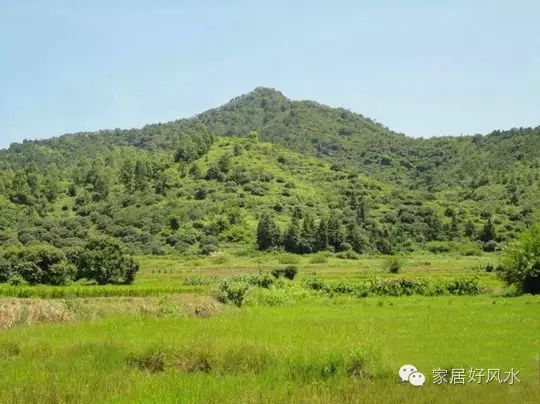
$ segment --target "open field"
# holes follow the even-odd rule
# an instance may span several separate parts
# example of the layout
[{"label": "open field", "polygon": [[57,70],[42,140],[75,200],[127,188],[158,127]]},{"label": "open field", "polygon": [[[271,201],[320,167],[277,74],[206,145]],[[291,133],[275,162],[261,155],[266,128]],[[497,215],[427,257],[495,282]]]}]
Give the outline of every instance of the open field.
[{"label": "open field", "polygon": [[489,263],[496,263],[498,259],[497,254],[484,254],[480,256],[463,256],[456,254],[441,255],[429,254],[419,254],[403,257],[403,267],[399,274],[388,274],[384,267],[385,257],[377,256],[365,256],[358,260],[348,259],[341,259],[321,253],[302,256],[291,254],[275,253],[261,254],[255,253],[250,256],[233,256],[235,250],[207,258],[196,257],[179,259],[178,257],[140,257],[141,270],[134,285],[161,285],[165,282],[172,283],[180,283],[185,276],[216,277],[227,277],[240,274],[249,274],[266,273],[273,269],[280,268],[286,265],[296,265],[300,271],[298,275],[300,279],[314,277],[332,280],[364,280],[376,277],[432,278],[441,279],[459,276],[477,276],[483,284],[498,287],[503,286],[493,273],[485,273],[484,266]]},{"label": "open field", "polygon": [[459,277],[475,277],[481,285],[495,293],[503,291],[505,287],[493,272],[489,273],[483,269],[487,263],[496,263],[498,258],[495,254],[487,254],[476,256],[421,254],[411,255],[403,258],[403,267],[399,274],[389,274],[384,268],[385,258],[380,256],[367,256],[360,259],[339,259],[331,255],[317,254],[303,256],[279,253],[253,253],[249,256],[238,256],[234,250],[210,257],[148,256],[138,257],[141,269],[133,285],[116,285],[100,286],[74,284],[67,286],[12,286],[4,284],[0,285],[0,296],[30,298],[28,297],[47,298],[135,296],[150,296],[189,293],[201,293],[208,290],[208,286],[185,284],[185,279],[192,277],[211,280],[225,278],[238,275],[268,273],[272,270],[293,264],[299,268],[298,279],[316,278],[331,281],[344,280],[356,282],[379,278],[444,280]]},{"label": "open field", "polygon": [[[469,297],[337,298],[309,298],[297,304],[278,307],[258,306],[229,309],[206,318],[168,314],[157,316],[151,313],[111,315],[104,318],[69,324],[54,324],[18,327],[3,332],[0,347],[0,402],[340,402],[537,402],[540,398],[539,362],[540,300],[530,296],[505,298],[482,295]],[[432,383],[432,370],[436,368],[517,368],[521,382],[513,385],[497,384],[436,385]],[[427,383],[422,389],[398,382],[397,369],[405,363],[412,363],[427,375]]]},{"label": "open field", "polygon": [[[233,258],[228,253],[208,258],[141,257],[142,270],[135,283],[129,286],[1,286],[0,327],[7,328],[0,332],[0,402],[246,402],[537,402],[540,398],[540,299],[532,296],[503,297],[504,286],[493,273],[483,271],[485,264],[496,261],[496,257],[489,255],[470,257],[435,255],[405,256],[403,270],[398,275],[384,272],[384,259],[378,256],[346,261],[332,257],[273,254]],[[328,296],[302,287],[303,281],[313,277],[328,282],[340,281],[359,282],[375,278],[399,278],[432,280],[451,279],[461,276],[475,277],[485,290],[478,296],[375,296],[362,298],[343,295]],[[298,278],[280,290],[252,289],[241,308],[217,302],[212,296],[213,284],[232,275],[265,273],[288,264],[299,266]],[[488,384],[440,385],[433,383],[433,368],[499,368],[503,371],[518,369],[520,382],[513,385],[492,382]],[[412,363],[427,376],[426,386],[419,388],[398,382],[397,371],[404,363]],[[188,277],[208,281],[212,284],[183,285]]]}]

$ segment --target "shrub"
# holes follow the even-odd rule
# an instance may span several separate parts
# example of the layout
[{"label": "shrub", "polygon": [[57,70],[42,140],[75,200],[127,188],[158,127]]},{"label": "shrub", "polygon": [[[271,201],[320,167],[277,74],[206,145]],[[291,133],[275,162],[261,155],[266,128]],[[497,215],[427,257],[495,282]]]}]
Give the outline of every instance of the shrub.
[{"label": "shrub", "polygon": [[429,284],[427,281],[410,279],[392,279],[390,280],[384,280],[372,281],[370,288],[370,293],[383,296],[409,296],[415,294],[423,295],[428,293]]},{"label": "shrub", "polygon": [[292,265],[288,265],[290,266],[285,267],[284,271],[284,275],[286,279],[292,280],[294,279],[298,272],[298,268]]},{"label": "shrub", "polygon": [[304,283],[305,287],[316,291],[328,292],[330,290],[327,284],[321,280],[320,279],[310,278],[312,279],[307,279]]},{"label": "shrub", "polygon": [[351,259],[355,260],[360,258],[359,254],[352,250],[353,249],[348,249],[348,250],[340,252],[336,254],[336,257],[340,259]]},{"label": "shrub", "polygon": [[210,243],[206,243],[206,242],[201,244],[199,250],[200,254],[205,255],[210,255],[218,251],[218,248],[216,244]]},{"label": "shrub", "polygon": [[251,275],[243,277],[243,280],[251,285],[263,288],[270,288],[274,283],[274,279],[271,277],[267,275]]},{"label": "shrub", "polygon": [[426,243],[425,247],[427,251],[437,254],[438,253],[444,253],[452,251],[453,247],[451,243],[450,242],[440,241],[433,241]]},{"label": "shrub", "polygon": [[275,269],[272,271],[272,275],[276,278],[284,277],[290,280],[294,279],[298,272],[298,270],[296,266],[292,265],[289,265],[284,268],[279,269]]},{"label": "shrub", "polygon": [[494,265],[489,263],[487,264],[486,264],[484,268],[485,272],[491,273],[497,270],[497,267]]},{"label": "shrub", "polygon": [[182,284],[188,286],[199,286],[208,285],[214,282],[215,278],[204,278],[196,276],[188,276],[183,279],[183,280]]},{"label": "shrub", "polygon": [[77,270],[75,266],[69,263],[64,261],[55,264],[49,267],[47,271],[44,273],[45,283],[52,285],[65,285],[70,283],[74,278],[76,274]]},{"label": "shrub", "polygon": [[85,278],[97,281],[99,285],[110,284],[131,284],[140,266],[133,259],[125,254],[120,243],[112,238],[99,238],[91,239],[80,252],[76,258],[77,272],[77,279]]},{"label": "shrub", "polygon": [[214,353],[205,346],[197,346],[188,348],[174,355],[174,367],[178,370],[185,373],[190,373],[199,372],[208,373],[216,366],[216,358]]},{"label": "shrub", "polygon": [[6,283],[12,286],[20,286],[27,285],[28,283],[21,275],[17,274],[13,275],[12,275],[7,279]]},{"label": "shrub", "polygon": [[242,305],[246,296],[251,289],[251,285],[245,281],[239,280],[223,280],[218,286],[215,291],[215,295],[218,301],[225,303],[232,303],[239,307]]},{"label": "shrub", "polygon": [[127,359],[128,365],[132,366],[142,371],[146,371],[152,373],[156,373],[165,371],[165,356],[163,352],[159,350],[151,350],[141,355],[132,355]]},{"label": "shrub", "polygon": [[297,256],[293,254],[280,254],[278,258],[278,262],[281,264],[298,264],[300,260],[301,259]]},{"label": "shrub", "polygon": [[0,283],[6,282],[14,273],[12,266],[8,261],[4,260],[0,260]]},{"label": "shrub", "polygon": [[493,240],[492,240],[485,242],[483,245],[483,251],[488,252],[493,252],[497,250],[497,243]]},{"label": "shrub", "polygon": [[39,266],[32,262],[26,261],[21,262],[17,263],[13,266],[14,273],[20,276],[28,283],[32,285],[39,284],[37,283],[42,283],[43,276],[43,272]]},{"label": "shrub", "polygon": [[318,264],[327,263],[328,259],[328,256],[324,254],[315,254],[309,258],[309,263],[316,264]]},{"label": "shrub", "polygon": [[466,256],[474,256],[481,255],[481,251],[478,244],[475,242],[470,242],[466,243],[463,243],[463,244],[459,246],[459,251],[461,255]]},{"label": "shrub", "polygon": [[455,295],[475,295],[481,293],[481,288],[476,279],[472,278],[458,278],[445,282],[445,288],[448,293]]},{"label": "shrub", "polygon": [[198,200],[203,200],[207,198],[208,192],[207,188],[203,186],[199,186],[195,191],[194,197]]},{"label": "shrub", "polygon": [[502,279],[510,285],[514,285],[523,293],[527,293],[536,294],[540,293],[540,224],[538,224],[520,235],[519,239],[512,243],[505,249],[499,274]]},{"label": "shrub", "polygon": [[426,280],[418,279],[378,279],[367,282],[347,282],[325,283],[324,281],[316,279],[309,279],[304,282],[304,287],[326,294],[341,294],[359,297],[365,297],[369,295],[384,296],[436,295],[450,294],[461,295],[474,295],[482,292],[475,278],[469,279],[459,278],[448,281],[433,283]]},{"label": "shrub", "polygon": [[387,258],[384,264],[384,267],[387,272],[395,274],[399,273],[401,271],[403,264],[403,262],[401,258],[396,256],[392,256]]},{"label": "shrub", "polygon": [[27,283],[34,284],[42,283],[47,284],[57,284],[56,281],[54,266],[59,264],[65,261],[65,256],[61,250],[49,245],[36,245],[28,247],[20,248],[15,247],[7,249],[3,254],[3,259],[0,265],[0,281],[4,281],[12,275],[17,274],[24,278]]}]

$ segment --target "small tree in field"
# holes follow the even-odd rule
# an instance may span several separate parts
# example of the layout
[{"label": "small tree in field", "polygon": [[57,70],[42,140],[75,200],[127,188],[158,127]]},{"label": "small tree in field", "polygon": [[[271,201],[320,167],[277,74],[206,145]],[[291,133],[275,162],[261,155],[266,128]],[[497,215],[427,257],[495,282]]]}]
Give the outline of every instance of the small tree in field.
[{"label": "small tree in field", "polygon": [[76,257],[76,265],[78,269],[77,279],[83,278],[96,281],[99,285],[108,284],[131,284],[134,280],[135,276],[140,266],[130,257],[125,254],[121,245],[118,241],[110,238],[97,238],[89,241]]},{"label": "small tree in field", "polygon": [[280,244],[280,240],[281,236],[279,229],[275,223],[269,215],[266,213],[262,215],[257,228],[257,248],[260,250],[268,250],[273,248],[277,248]]},{"label": "small tree in field", "polygon": [[502,264],[502,268],[499,274],[508,284],[517,286],[520,292],[525,293],[537,294],[540,293],[540,223],[530,229],[522,233],[520,237],[505,249]]}]

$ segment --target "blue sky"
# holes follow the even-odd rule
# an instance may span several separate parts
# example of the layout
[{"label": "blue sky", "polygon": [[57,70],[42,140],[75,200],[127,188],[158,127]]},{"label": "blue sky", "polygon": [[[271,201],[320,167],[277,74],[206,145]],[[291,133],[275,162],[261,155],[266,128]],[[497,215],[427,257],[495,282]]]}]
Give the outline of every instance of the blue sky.
[{"label": "blue sky", "polygon": [[413,136],[484,133],[498,128],[540,125],[540,2],[535,0],[369,1],[191,1],[36,1],[0,0],[0,148],[25,138],[49,137],[75,131],[134,127],[186,117],[223,103],[258,86],[275,87],[292,99],[311,99],[333,106],[342,106],[370,117],[397,131]]}]

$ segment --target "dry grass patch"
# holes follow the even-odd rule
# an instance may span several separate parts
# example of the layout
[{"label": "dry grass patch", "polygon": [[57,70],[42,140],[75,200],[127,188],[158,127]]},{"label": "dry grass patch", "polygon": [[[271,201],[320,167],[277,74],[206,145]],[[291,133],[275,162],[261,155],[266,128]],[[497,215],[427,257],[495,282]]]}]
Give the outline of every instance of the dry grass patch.
[{"label": "dry grass patch", "polygon": [[166,315],[186,315],[202,317],[209,317],[219,313],[226,309],[223,305],[211,297],[194,294],[159,297],[130,297],[96,298],[46,299],[30,299],[10,298],[0,299],[0,328],[9,328],[21,325],[29,325],[43,323],[49,323],[70,322],[91,319],[120,314],[161,316]]}]

